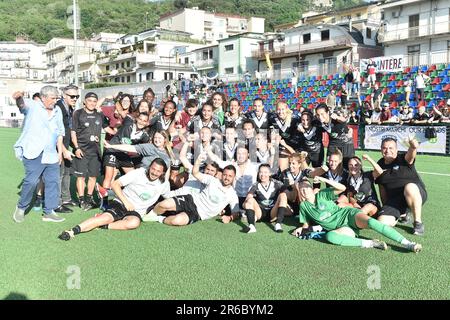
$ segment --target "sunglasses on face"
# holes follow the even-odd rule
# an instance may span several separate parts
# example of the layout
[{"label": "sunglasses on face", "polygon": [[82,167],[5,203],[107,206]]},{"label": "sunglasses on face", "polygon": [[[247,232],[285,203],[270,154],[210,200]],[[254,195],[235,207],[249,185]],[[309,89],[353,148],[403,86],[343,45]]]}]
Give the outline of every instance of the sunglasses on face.
[{"label": "sunglasses on face", "polygon": [[72,99],[78,100],[77,99],[81,96],[78,95],[66,95],[69,97]]}]

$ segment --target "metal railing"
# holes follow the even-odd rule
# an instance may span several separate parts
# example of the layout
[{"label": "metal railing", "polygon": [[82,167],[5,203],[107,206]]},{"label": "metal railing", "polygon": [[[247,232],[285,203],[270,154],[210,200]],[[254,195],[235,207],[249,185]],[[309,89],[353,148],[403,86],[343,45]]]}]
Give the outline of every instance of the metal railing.
[{"label": "metal railing", "polygon": [[307,51],[322,50],[327,47],[348,46],[352,46],[352,41],[348,37],[342,36],[340,37],[335,37],[331,39],[322,41],[323,40],[315,40],[307,43],[303,43],[288,45],[282,45],[278,47],[274,47],[272,50],[260,49],[252,51],[252,57],[258,58],[260,59],[265,58],[265,53],[269,52],[271,58],[274,58],[291,54],[295,54],[301,52]]},{"label": "metal railing", "polygon": [[[446,21],[444,22],[439,22],[432,24],[426,23],[418,26],[412,27],[398,27],[401,25],[386,25],[384,32],[379,37],[379,41],[384,42],[394,41],[405,40],[418,37],[431,36],[450,32],[450,22]],[[423,23],[423,20],[420,21]]]},{"label": "metal railing", "polygon": [[409,67],[423,65],[428,65],[444,63],[450,63],[450,50],[444,50],[442,51],[428,52],[406,55],[404,57],[404,66]]}]

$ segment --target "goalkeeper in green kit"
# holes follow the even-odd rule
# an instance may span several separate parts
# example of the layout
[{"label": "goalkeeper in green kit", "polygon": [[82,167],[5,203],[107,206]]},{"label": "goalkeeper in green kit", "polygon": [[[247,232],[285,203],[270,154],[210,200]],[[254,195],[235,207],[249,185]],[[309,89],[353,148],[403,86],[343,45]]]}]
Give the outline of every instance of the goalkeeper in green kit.
[{"label": "goalkeeper in green kit", "polygon": [[400,244],[406,249],[417,253],[423,248],[420,244],[409,241],[394,229],[368,216],[359,209],[349,207],[341,208],[334,202],[338,197],[337,195],[343,192],[346,188],[343,184],[320,177],[316,177],[314,182],[324,182],[332,187],[324,189],[315,194],[312,185],[306,180],[299,182],[296,186],[300,202],[299,218],[302,226],[294,230],[292,234],[298,236],[302,234],[302,229],[306,229],[309,227],[308,223],[320,224],[327,232],[324,238],[329,242],[337,245],[369,248],[375,248],[386,250],[387,246],[385,242],[378,240],[368,240],[357,238],[360,229],[371,229]]}]

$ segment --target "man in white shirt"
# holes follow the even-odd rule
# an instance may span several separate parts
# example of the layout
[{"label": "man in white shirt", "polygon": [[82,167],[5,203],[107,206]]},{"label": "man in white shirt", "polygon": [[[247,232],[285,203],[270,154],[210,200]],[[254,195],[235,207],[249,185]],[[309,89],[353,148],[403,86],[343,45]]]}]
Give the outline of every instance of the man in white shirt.
[{"label": "man in white shirt", "polygon": [[134,170],[119,178],[112,183],[112,189],[117,197],[110,202],[109,208],[104,213],[96,215],[71,229],[65,231],[60,234],[59,239],[67,241],[75,237],[75,235],[92,230],[99,227],[104,229],[119,230],[129,230],[136,229],[142,221],[142,217],[146,214],[148,208],[155,204],[159,197],[170,191],[170,184],[164,179],[167,168],[167,164],[160,158],[156,158],[152,162],[147,170],[141,168]]},{"label": "man in white shirt", "polygon": [[424,96],[424,92],[426,85],[430,80],[430,77],[426,76],[428,75],[423,74],[421,70],[419,70],[417,76],[415,77],[416,93],[416,100],[418,103],[420,98],[420,101],[424,101],[425,97]]},{"label": "man in white shirt", "polygon": [[[167,199],[157,204],[154,209],[150,211],[144,221],[157,221],[168,225],[179,226],[183,226],[191,224],[201,220],[207,220],[219,215],[228,204],[231,209],[231,213],[239,214],[238,198],[234,189],[233,184],[236,174],[236,169],[232,166],[228,166],[223,169],[222,179],[220,180],[212,176],[200,173],[199,167],[201,162],[206,159],[206,155],[202,154],[198,158],[195,163],[191,174],[205,186],[199,194],[189,194]],[[174,211],[176,214],[166,217],[160,216],[169,211]]]}]

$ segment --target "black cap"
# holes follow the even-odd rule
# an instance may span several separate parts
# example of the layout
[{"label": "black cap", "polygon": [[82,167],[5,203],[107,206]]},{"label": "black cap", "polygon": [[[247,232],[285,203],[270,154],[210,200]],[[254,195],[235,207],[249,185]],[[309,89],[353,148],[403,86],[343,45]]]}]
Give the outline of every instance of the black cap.
[{"label": "black cap", "polygon": [[92,97],[96,98],[98,101],[98,97],[96,93],[92,92],[88,92],[87,94],[86,92],[85,99]]}]

